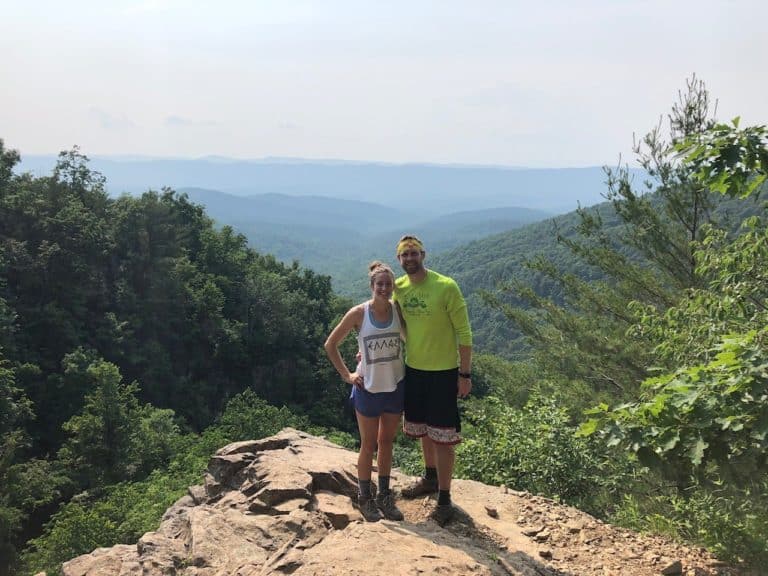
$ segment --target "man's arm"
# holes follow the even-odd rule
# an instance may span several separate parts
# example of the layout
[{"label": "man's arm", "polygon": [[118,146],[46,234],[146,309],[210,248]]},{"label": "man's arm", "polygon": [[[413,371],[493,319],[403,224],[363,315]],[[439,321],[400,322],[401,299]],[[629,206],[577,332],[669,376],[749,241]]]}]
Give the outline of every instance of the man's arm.
[{"label": "man's arm", "polygon": [[[463,345],[459,344],[458,348],[460,361],[459,374],[471,374],[472,346]],[[463,398],[471,393],[472,385],[471,375],[468,379],[460,375],[458,381],[458,397]]]},{"label": "man's arm", "polygon": [[446,308],[458,342],[459,346],[467,346],[471,348],[472,344],[472,334],[468,316],[468,312],[466,302],[458,286],[452,279],[450,286],[447,292]]},{"label": "man's arm", "polygon": [[453,281],[449,293],[447,310],[458,342],[459,364],[459,374],[468,374],[468,377],[460,375],[458,379],[458,397],[465,398],[471,391],[472,386],[471,375],[472,353],[472,335],[466,302],[457,284]]}]

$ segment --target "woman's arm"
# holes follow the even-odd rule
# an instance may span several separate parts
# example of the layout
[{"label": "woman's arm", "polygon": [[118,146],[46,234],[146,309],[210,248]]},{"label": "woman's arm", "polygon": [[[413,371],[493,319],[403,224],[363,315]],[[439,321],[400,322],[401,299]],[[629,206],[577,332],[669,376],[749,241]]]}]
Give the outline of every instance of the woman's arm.
[{"label": "woman's arm", "polygon": [[363,306],[358,305],[349,310],[327,338],[324,347],[329,359],[340,375],[345,382],[358,386],[363,385],[363,376],[355,372],[350,372],[347,367],[342,358],[338,348],[339,345],[353,329],[359,329],[362,323]]},{"label": "woman's arm", "polygon": [[405,320],[402,313],[399,302],[395,301],[394,303],[396,311],[398,315],[400,323],[401,329],[401,339],[405,342],[407,334],[407,329]]}]

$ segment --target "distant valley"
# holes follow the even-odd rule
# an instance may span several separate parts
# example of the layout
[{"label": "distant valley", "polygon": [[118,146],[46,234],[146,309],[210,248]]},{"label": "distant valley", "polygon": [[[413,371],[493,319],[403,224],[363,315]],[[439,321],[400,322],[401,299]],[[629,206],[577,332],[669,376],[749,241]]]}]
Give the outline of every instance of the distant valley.
[{"label": "distant valley", "polygon": [[266,194],[250,196],[236,196],[218,191],[198,188],[180,188],[179,192],[186,193],[192,201],[205,206],[207,213],[220,225],[229,225],[246,236],[253,247],[264,253],[269,253],[286,262],[297,260],[304,266],[333,277],[335,289],[344,295],[357,298],[366,295],[365,264],[373,259],[382,259],[394,264],[394,246],[398,238],[406,233],[416,233],[425,241],[431,254],[436,254],[495,233],[507,231],[550,217],[550,213],[528,208],[510,207],[458,212],[426,219],[420,212],[410,212],[372,203],[315,196],[292,196],[280,194]]},{"label": "distant valley", "polygon": [[[602,201],[605,177],[601,167],[545,169],[487,166],[415,164],[394,164],[290,159],[241,160],[222,158],[183,159],[94,157],[89,165],[106,176],[110,194],[137,193],[168,186],[175,189],[197,187],[243,196],[275,193],[292,196],[318,196],[375,203],[428,217],[469,210],[491,209],[503,206],[516,206],[556,213],[568,212],[580,205],[591,205]],[[49,174],[56,161],[55,156],[23,156],[19,169],[40,176]]]},{"label": "distant valley", "polygon": [[[469,242],[514,229],[602,201],[605,189],[603,169],[598,167],[550,169],[486,166],[375,163],[289,159],[242,160],[212,157],[197,159],[94,157],[89,166],[105,175],[110,194],[139,194],[150,189],[172,188],[187,194],[196,203],[202,204],[219,225],[229,225],[245,235],[253,247],[286,262],[297,260],[302,265],[333,277],[334,288],[342,295],[358,298],[366,294],[365,263],[376,257],[394,264],[393,245],[403,233],[415,233],[424,239],[431,257]],[[57,159],[53,156],[24,156],[17,171],[29,171],[38,176],[49,174]]]}]

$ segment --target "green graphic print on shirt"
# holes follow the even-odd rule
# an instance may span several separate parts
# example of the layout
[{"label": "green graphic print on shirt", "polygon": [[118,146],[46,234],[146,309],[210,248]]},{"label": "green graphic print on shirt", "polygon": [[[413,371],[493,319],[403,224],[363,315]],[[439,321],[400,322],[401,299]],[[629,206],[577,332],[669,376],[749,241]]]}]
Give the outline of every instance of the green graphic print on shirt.
[{"label": "green graphic print on shirt", "polygon": [[444,370],[458,367],[458,344],[471,346],[472,342],[471,331],[468,318],[466,303],[457,285],[453,279],[428,269],[426,278],[418,284],[412,284],[407,276],[397,278],[394,298],[400,305],[406,324],[406,363],[413,368],[424,370]]}]

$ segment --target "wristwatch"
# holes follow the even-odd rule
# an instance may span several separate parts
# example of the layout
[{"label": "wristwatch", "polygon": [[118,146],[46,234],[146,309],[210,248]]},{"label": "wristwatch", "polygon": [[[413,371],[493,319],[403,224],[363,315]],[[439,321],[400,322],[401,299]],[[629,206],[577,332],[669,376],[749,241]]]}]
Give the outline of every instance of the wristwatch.
[{"label": "wristwatch", "polygon": [[459,377],[466,379],[471,379],[471,372],[463,372],[459,371],[458,374]]}]

